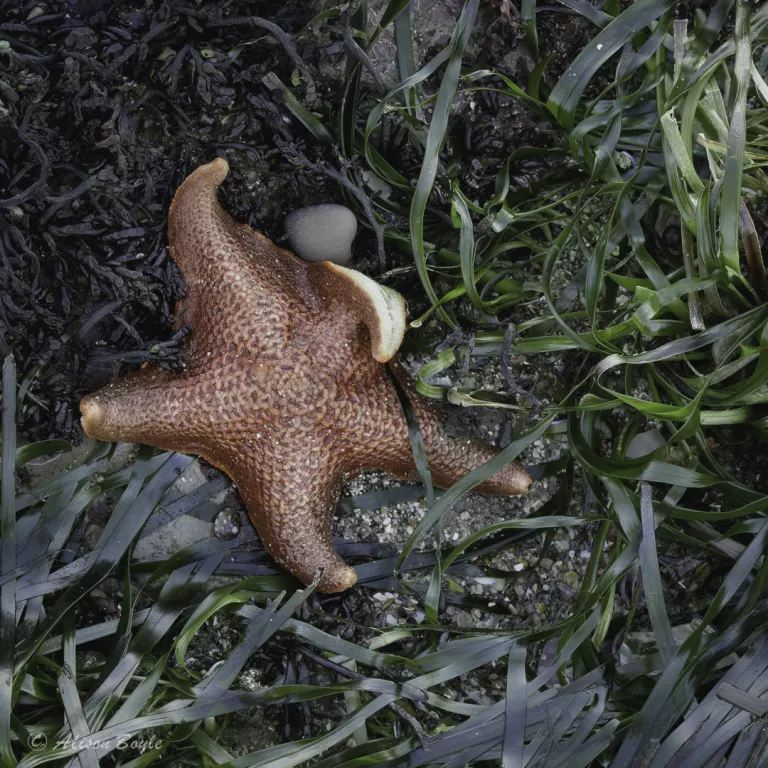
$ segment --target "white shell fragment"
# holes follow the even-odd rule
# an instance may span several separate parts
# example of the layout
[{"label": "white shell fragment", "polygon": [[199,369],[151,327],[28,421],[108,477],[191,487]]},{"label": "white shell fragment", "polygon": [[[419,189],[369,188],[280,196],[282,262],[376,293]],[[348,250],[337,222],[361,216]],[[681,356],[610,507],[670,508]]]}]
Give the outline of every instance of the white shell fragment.
[{"label": "white shell fragment", "polygon": [[357,231],[357,221],[355,215],[346,207],[335,204],[322,204],[296,210],[286,217],[285,226],[291,248],[295,253],[305,260],[310,262],[329,261],[342,265],[348,264],[351,259],[351,245]]}]

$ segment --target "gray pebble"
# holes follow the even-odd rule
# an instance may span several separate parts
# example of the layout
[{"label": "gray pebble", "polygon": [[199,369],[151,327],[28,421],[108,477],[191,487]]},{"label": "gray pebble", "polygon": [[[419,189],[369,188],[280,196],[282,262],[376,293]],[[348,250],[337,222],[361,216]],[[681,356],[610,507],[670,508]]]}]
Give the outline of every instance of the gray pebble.
[{"label": "gray pebble", "polygon": [[291,248],[303,259],[310,262],[323,261],[331,261],[345,266],[351,259],[351,245],[357,230],[357,221],[354,214],[346,207],[334,204],[323,204],[296,210],[286,217],[285,226]]},{"label": "gray pebble", "polygon": [[218,513],[214,522],[214,533],[217,538],[225,540],[234,538],[240,532],[240,515],[238,511],[233,509],[227,508]]}]

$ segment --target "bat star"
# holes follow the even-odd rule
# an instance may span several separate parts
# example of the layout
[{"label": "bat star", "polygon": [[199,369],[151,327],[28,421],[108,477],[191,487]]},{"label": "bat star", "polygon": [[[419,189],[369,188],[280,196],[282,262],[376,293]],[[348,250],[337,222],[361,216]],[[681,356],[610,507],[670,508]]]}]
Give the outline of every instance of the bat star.
[{"label": "bat star", "polygon": [[[402,296],[356,271],[328,262],[306,263],[245,225],[236,223],[219,204],[216,191],[230,170],[225,160],[218,159],[194,171],[179,188],[169,210],[169,249],[189,290],[176,307],[177,326],[192,328],[185,341],[188,360],[185,372],[175,373],[150,365],[113,382],[81,400],[82,424],[87,435],[101,440],[145,443],[162,449],[201,455],[234,480],[266,549],[278,563],[306,584],[323,568],[319,591],[339,592],[356,583],[356,572],[339,557],[331,543],[331,522],[343,479],[367,468],[381,468],[400,478],[412,477],[415,469],[405,418],[391,375],[398,379],[417,415],[435,485],[446,487],[496,454],[493,447],[471,438],[453,438],[444,431],[440,409],[418,395],[401,366],[392,360],[405,333],[405,308]],[[524,493],[532,479],[520,464],[510,464],[476,489],[482,492],[504,495]]]}]

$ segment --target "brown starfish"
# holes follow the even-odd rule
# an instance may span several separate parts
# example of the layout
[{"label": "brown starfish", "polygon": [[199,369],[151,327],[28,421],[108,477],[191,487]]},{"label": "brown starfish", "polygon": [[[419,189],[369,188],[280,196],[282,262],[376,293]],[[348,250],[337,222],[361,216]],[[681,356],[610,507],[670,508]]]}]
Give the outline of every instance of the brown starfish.
[{"label": "brown starfish", "polygon": [[[490,446],[472,439],[449,437],[443,429],[439,409],[417,395],[402,367],[391,361],[406,329],[403,297],[356,271],[327,262],[306,263],[228,215],[217,201],[216,190],[228,174],[228,162],[219,159],[192,172],[178,190],[169,210],[169,249],[187,284],[189,292],[176,308],[178,326],[192,329],[186,340],[187,370],[180,375],[149,365],[112,383],[81,400],[82,426],[88,435],[101,440],[140,442],[168,450],[199,454],[228,474],[236,483],[263,543],[277,562],[307,584],[324,568],[318,589],[329,592],[345,590],[356,582],[356,574],[333,550],[330,529],[342,479],[366,468],[382,468],[401,478],[412,477],[415,467],[402,408],[388,370],[399,380],[417,415],[435,485],[446,487],[497,453]],[[477,488],[483,492],[504,495],[524,493],[532,479],[520,464],[511,464]]]}]

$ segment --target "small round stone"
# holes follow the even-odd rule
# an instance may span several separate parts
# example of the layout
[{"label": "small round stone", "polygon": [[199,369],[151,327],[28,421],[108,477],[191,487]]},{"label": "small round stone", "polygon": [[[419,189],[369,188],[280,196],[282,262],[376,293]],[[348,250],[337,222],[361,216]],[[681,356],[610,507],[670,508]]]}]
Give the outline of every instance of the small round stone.
[{"label": "small round stone", "polygon": [[240,513],[236,510],[228,508],[221,511],[216,517],[214,523],[214,533],[217,538],[224,540],[232,539],[239,534],[241,522],[240,519]]},{"label": "small round stone", "polygon": [[321,261],[330,261],[342,265],[348,264],[351,259],[351,245],[357,231],[357,221],[355,215],[346,207],[334,204],[322,204],[296,210],[286,217],[285,226],[291,248],[298,255],[306,261],[314,262]]}]

